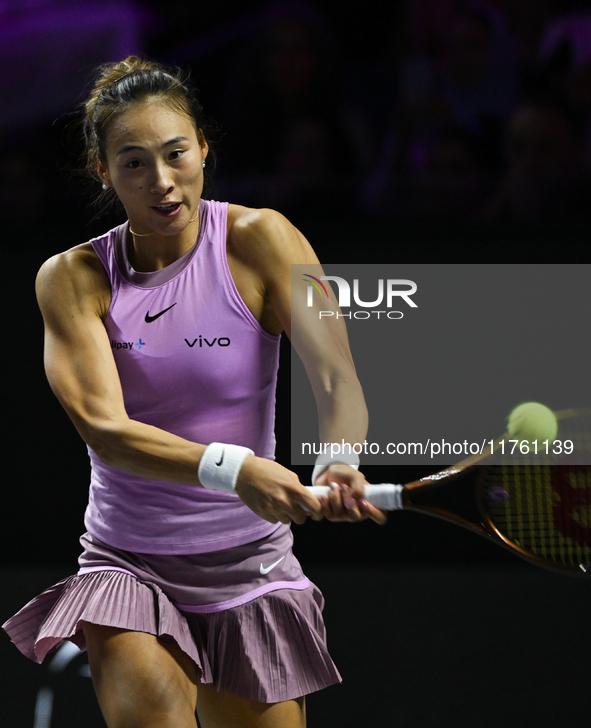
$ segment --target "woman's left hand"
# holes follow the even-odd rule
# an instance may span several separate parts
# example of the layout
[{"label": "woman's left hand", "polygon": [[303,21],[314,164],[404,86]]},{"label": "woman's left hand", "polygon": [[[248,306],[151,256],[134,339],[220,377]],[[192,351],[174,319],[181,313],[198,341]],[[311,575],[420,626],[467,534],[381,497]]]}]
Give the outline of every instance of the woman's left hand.
[{"label": "woman's left hand", "polygon": [[370,519],[381,525],[385,524],[387,519],[386,513],[364,500],[364,487],[367,482],[363,474],[347,465],[343,464],[332,464],[321,475],[316,478],[314,485],[327,485],[330,489],[330,494],[319,497],[324,517],[328,520],[356,522],[361,520]]}]

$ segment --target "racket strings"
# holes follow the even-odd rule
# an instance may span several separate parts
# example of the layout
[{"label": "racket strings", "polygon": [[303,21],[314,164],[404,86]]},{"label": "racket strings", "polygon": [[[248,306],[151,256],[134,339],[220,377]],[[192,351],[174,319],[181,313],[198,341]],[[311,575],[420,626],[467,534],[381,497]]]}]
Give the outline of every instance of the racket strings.
[{"label": "racket strings", "polygon": [[482,506],[495,529],[504,537],[521,548],[545,560],[584,568],[591,564],[591,467],[583,465],[501,465],[487,469],[483,491]]},{"label": "racket strings", "polygon": [[591,568],[591,466],[579,463],[591,463],[591,419],[588,413],[561,418],[558,438],[562,443],[573,441],[575,455],[569,459],[562,452],[550,463],[541,464],[534,459],[521,465],[507,464],[488,468],[480,503],[491,522],[501,535],[521,548],[544,560],[583,569]]}]

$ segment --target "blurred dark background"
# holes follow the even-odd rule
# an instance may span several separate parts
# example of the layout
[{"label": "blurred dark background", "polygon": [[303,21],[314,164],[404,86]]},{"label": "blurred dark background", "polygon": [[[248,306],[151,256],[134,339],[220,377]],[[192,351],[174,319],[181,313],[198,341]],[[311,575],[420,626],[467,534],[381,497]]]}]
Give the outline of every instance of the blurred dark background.
[{"label": "blurred dark background", "polygon": [[[2,477],[4,494],[0,535],[3,571],[2,620],[57,578],[74,572],[88,487],[88,462],[85,448],[50,391],[42,370],[42,327],[34,296],[34,275],[46,257],[100,234],[125,219],[117,210],[101,215],[92,203],[97,190],[79,174],[81,146],[78,109],[97,65],[136,53],[188,69],[198,88],[206,111],[215,122],[216,163],[206,197],[281,210],[308,237],[324,263],[350,263],[586,263],[591,222],[591,3],[550,0],[408,0],[362,6],[349,0],[263,2],[164,0],[0,0],[0,211],[5,242],[4,351],[5,417]],[[497,548],[452,526],[408,514],[393,514],[387,526],[310,523],[296,529],[296,553],[330,598],[327,614],[348,686],[360,690],[329,691],[311,700],[310,725],[488,726],[492,724],[549,726],[578,723],[579,710],[590,707],[580,676],[589,673],[588,584],[534,570]],[[3,641],[2,653],[14,683],[5,682],[6,726],[57,726],[59,718],[33,717],[38,686],[50,679]],[[289,463],[289,353],[284,346],[278,401],[278,460]],[[377,468],[365,473],[371,481],[406,481],[425,473],[410,467],[394,473]],[[513,650],[530,653],[522,668],[501,679]],[[429,708],[417,696],[423,683],[435,681],[437,697]],[[359,677],[371,645],[372,675]],[[542,667],[553,660],[563,664],[560,675]],[[553,640],[543,663],[538,646]],[[415,682],[407,674],[420,669],[426,677]],[[310,469],[297,469],[304,482]]]}]

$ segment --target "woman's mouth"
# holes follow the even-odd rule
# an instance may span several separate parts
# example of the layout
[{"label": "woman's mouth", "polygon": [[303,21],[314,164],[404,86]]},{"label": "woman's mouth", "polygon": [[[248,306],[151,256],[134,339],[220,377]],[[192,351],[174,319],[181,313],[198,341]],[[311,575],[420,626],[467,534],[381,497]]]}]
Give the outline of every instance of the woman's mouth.
[{"label": "woman's mouth", "polygon": [[182,204],[181,202],[175,202],[151,207],[158,214],[165,217],[171,217],[176,215],[180,211]]}]

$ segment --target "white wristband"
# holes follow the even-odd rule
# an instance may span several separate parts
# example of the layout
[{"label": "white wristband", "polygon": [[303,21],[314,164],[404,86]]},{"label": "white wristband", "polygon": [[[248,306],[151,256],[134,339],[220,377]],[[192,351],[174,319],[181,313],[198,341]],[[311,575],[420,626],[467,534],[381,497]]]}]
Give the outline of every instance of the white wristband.
[{"label": "white wristband", "polygon": [[198,468],[198,480],[203,487],[229,493],[234,493],[238,475],[245,458],[249,455],[254,455],[253,451],[245,447],[215,442],[208,445],[200,460]]},{"label": "white wristband", "polygon": [[339,463],[348,465],[353,469],[358,470],[360,462],[359,456],[352,452],[350,453],[332,454],[329,452],[317,456],[311,479],[312,484],[314,484],[317,477],[319,477],[330,465]]}]

